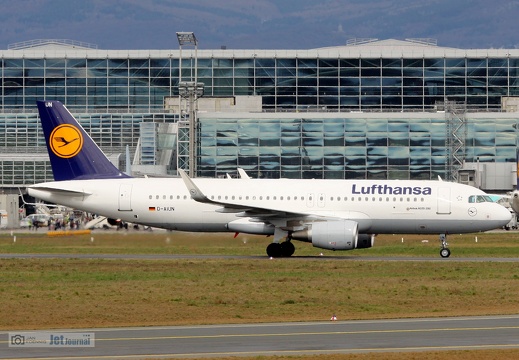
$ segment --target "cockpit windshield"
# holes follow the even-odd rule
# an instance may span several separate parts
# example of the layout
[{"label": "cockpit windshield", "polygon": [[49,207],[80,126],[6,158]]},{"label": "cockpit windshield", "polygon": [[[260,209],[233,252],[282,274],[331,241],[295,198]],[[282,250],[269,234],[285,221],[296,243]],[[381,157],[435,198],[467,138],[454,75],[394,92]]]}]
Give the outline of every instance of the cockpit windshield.
[{"label": "cockpit windshield", "polygon": [[469,199],[469,203],[476,203],[489,202],[493,202],[493,200],[487,195],[471,195],[473,196],[469,196],[468,201]]}]

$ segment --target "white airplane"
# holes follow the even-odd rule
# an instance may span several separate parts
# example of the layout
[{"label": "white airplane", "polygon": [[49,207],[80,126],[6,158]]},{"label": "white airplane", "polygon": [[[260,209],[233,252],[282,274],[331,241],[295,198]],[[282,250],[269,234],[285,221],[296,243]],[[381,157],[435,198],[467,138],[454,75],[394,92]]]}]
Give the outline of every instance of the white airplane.
[{"label": "white airplane", "polygon": [[519,151],[518,149],[516,160],[517,181],[516,188],[511,194],[510,199],[511,197],[510,205],[517,215],[518,213],[519,215]]},{"label": "white airplane", "polygon": [[181,178],[133,178],[120,171],[112,164],[64,106],[59,101],[38,101],[38,107],[51,161],[55,181],[33,185],[28,188],[29,194],[40,199],[113,218],[149,226],[182,231],[205,232],[226,232],[273,235],[273,243],[266,248],[269,257],[291,256],[295,250],[292,240],[311,242],[315,247],[332,250],[349,250],[373,247],[375,234],[440,234],[442,258],[450,255],[446,240],[446,234],[478,232],[502,227],[510,221],[510,212],[502,206],[493,202],[483,191],[466,185],[439,181],[380,180],[305,180],[283,179],[251,179],[243,175],[238,179],[192,179],[179,169]]}]

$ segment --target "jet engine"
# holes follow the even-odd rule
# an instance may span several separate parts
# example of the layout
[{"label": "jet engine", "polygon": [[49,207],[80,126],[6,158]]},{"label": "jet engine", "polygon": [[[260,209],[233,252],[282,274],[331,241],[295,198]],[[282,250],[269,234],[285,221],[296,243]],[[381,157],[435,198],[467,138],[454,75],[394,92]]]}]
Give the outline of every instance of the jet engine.
[{"label": "jet engine", "polygon": [[121,229],[123,228],[128,229],[128,224],[124,222],[120,219],[107,218],[107,221],[111,226],[115,226]]},{"label": "jet engine", "polygon": [[310,242],[315,247],[331,250],[351,250],[357,247],[358,239],[358,223],[350,220],[341,220],[337,221],[329,221],[315,222],[310,225],[309,229],[295,232],[291,234],[292,239]]}]

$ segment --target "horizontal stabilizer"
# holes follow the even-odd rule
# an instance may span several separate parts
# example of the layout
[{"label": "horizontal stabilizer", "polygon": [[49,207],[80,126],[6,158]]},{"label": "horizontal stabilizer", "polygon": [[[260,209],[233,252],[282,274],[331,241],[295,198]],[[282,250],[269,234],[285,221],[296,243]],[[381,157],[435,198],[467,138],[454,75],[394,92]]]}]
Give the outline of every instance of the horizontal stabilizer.
[{"label": "horizontal stabilizer", "polygon": [[47,186],[40,186],[34,185],[29,187],[31,190],[48,192],[67,196],[79,196],[77,195],[85,196],[92,195],[92,192],[88,192],[77,190],[72,190],[60,188],[56,188]]}]

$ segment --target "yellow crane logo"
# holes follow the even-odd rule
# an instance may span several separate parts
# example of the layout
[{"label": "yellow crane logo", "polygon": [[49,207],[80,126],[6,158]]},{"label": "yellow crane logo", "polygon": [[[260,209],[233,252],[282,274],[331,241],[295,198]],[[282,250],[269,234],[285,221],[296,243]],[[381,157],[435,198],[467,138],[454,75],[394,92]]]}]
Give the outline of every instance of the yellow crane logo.
[{"label": "yellow crane logo", "polygon": [[64,158],[69,158],[73,157],[79,153],[82,148],[83,144],[83,137],[79,129],[72,125],[66,124],[62,124],[54,129],[50,135],[49,144],[51,149],[53,153],[59,157]]}]

